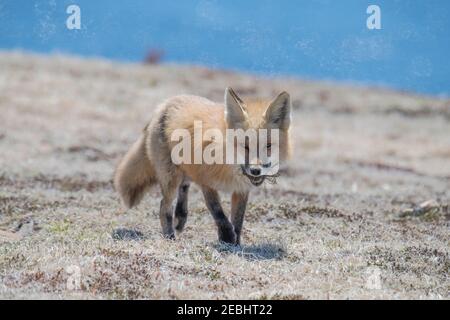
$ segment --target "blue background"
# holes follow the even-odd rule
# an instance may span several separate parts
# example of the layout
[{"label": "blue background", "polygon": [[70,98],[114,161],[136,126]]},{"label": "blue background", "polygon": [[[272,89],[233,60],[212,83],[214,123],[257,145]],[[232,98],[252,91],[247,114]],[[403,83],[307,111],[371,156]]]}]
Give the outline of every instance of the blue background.
[{"label": "blue background", "polygon": [[[0,0],[0,49],[21,49],[40,52],[58,52],[92,56],[100,56],[121,61],[142,61],[151,47],[165,50],[164,60],[200,64],[220,68],[234,69],[269,75],[293,75],[305,78],[347,81],[384,86],[430,94],[450,96],[450,1],[446,0],[365,0],[253,1],[156,1],[134,0],[127,1],[99,0],[46,1],[22,0]],[[366,26],[367,15],[366,10],[369,4],[380,5],[382,15],[382,30],[368,30]],[[81,30],[67,30],[66,25],[66,7],[72,3],[81,7]]]}]

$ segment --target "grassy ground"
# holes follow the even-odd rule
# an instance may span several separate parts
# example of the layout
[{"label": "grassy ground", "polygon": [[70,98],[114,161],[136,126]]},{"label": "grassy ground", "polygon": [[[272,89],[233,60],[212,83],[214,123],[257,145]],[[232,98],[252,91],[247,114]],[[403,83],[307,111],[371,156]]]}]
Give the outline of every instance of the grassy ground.
[{"label": "grassy ground", "polygon": [[[288,79],[267,79],[191,66],[116,64],[100,60],[84,60],[59,56],[45,57],[15,53],[0,53],[0,298],[252,298],[306,299],[373,298],[450,298],[450,102],[374,88],[361,88]],[[225,87],[230,85],[243,95],[269,97],[282,90],[290,91],[294,105],[294,158],[275,185],[265,185],[251,195],[241,249],[217,244],[215,227],[196,187],[191,188],[187,229],[175,242],[161,239],[158,215],[160,192],[153,189],[137,209],[123,212],[110,180],[116,163],[151,117],[156,104],[169,96],[182,93],[198,94],[220,101]],[[135,240],[114,240],[111,235],[120,228],[140,231]],[[229,196],[223,195],[224,207],[229,208]]]}]

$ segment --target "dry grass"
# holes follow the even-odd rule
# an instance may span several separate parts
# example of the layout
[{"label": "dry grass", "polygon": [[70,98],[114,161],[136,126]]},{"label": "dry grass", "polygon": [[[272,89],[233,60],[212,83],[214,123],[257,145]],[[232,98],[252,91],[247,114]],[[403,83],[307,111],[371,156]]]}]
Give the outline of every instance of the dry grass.
[{"label": "dry grass", "polygon": [[[128,65],[56,56],[44,57],[14,53],[1,53],[0,61],[0,229],[18,235],[20,240],[0,236],[0,298],[170,298],[332,299],[349,298],[450,298],[450,211],[450,102],[379,89],[349,87],[287,79],[265,79],[196,67],[168,65]],[[154,189],[137,209],[124,213],[110,182],[115,163],[136,137],[158,102],[174,94],[193,93],[220,100],[227,85],[233,85],[241,94],[271,96],[282,89],[290,91],[294,100],[295,159],[274,185],[266,185],[251,195],[241,249],[217,244],[214,224],[196,188],[191,192],[187,230],[175,241],[162,240],[157,213],[160,193]],[[69,289],[74,269],[80,271],[79,290]],[[124,240],[114,240],[111,233],[121,228]],[[430,209],[421,209],[420,203],[433,199]],[[378,274],[375,287],[369,282]],[[126,229],[140,231],[136,234],[126,233]],[[225,206],[229,208],[228,197],[224,197]]]}]

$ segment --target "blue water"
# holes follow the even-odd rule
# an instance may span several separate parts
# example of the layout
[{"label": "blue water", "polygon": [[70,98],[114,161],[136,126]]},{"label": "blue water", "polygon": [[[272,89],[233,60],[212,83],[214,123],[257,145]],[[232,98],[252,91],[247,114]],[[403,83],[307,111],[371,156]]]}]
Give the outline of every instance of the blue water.
[{"label": "blue water", "polygon": [[[90,56],[99,56],[122,61],[142,61],[150,48],[159,48],[165,51],[164,60],[200,64],[220,68],[228,68],[269,75],[293,75],[305,78],[335,80],[378,85],[423,93],[450,96],[450,0],[358,0],[224,1],[209,0],[197,1],[156,1],[134,0],[124,1],[102,0],[43,1],[27,0],[0,0],[0,49],[21,49],[46,53],[58,52]],[[81,30],[66,29],[66,9],[69,4],[77,4],[81,9]],[[381,30],[370,30],[366,28],[367,6],[375,3],[381,7]]]}]

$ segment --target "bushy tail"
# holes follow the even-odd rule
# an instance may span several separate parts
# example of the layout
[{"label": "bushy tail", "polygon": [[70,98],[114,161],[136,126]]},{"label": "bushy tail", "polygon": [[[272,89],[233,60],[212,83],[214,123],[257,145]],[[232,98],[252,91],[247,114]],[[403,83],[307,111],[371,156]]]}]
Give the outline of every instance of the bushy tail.
[{"label": "bushy tail", "polygon": [[117,192],[119,193],[123,203],[127,208],[131,208],[139,203],[149,187],[157,182],[155,170],[146,153],[145,146],[145,134],[143,134],[132,146],[120,162],[115,172],[114,179],[114,185]]}]

